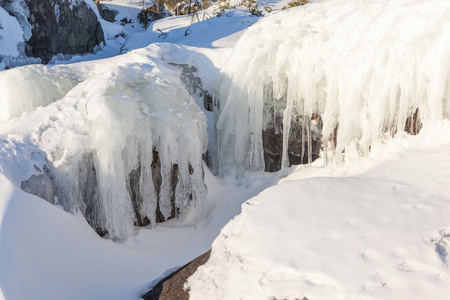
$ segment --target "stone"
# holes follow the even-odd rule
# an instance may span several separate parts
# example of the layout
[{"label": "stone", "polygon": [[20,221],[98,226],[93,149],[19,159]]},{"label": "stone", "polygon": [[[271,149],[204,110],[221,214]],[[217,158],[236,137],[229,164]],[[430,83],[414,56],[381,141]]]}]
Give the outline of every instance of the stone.
[{"label": "stone", "polygon": [[184,285],[189,277],[193,275],[198,268],[206,263],[209,259],[211,253],[211,249],[209,251],[191,261],[191,262],[172,273],[168,276],[163,279],[150,291],[142,296],[142,299],[147,300],[189,300],[189,291],[184,289]]},{"label": "stone", "polygon": [[95,47],[105,42],[103,30],[96,14],[84,1],[80,1],[72,5],[70,1],[64,0],[24,0],[30,13],[28,20],[32,27],[32,36],[26,43],[25,52],[28,57],[33,57],[40,58],[43,63],[48,63],[54,55],[60,54],[83,54],[93,52]]}]

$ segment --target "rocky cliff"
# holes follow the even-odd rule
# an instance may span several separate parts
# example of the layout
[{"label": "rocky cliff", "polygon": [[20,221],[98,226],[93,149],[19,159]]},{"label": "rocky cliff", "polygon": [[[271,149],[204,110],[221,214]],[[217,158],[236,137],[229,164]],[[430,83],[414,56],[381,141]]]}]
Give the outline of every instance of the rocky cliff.
[{"label": "rocky cliff", "polygon": [[[18,46],[21,50],[18,57],[12,58],[8,58],[10,62],[5,64],[6,67],[12,67],[22,64],[16,59],[25,60],[32,58],[39,58],[44,63],[49,62],[53,56],[60,53],[65,54],[81,54],[93,52],[96,46],[105,42],[104,35],[99,19],[99,14],[95,4],[92,0],[0,0],[0,6],[4,9],[12,16],[16,18],[22,29],[23,33],[23,42]],[[5,55],[3,55],[3,60],[6,60]],[[2,58],[2,53],[0,53],[0,58]]]}]

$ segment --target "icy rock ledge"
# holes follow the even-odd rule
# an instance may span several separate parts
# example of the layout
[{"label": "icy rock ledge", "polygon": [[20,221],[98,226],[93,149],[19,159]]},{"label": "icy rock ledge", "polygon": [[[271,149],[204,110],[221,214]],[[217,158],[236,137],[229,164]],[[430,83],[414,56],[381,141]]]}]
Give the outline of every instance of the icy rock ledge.
[{"label": "icy rock ledge", "polygon": [[[174,67],[168,67],[153,56],[150,61],[146,57],[143,62],[129,63],[117,62],[118,67],[109,67],[81,82],[71,89],[63,99],[18,119],[13,119],[2,125],[1,132],[5,132],[1,138],[0,164],[7,176],[24,190],[42,197],[68,211],[81,211],[94,229],[100,234],[108,233],[110,238],[121,238],[133,235],[133,225],[151,225],[177,216],[188,206],[193,205],[200,209],[206,194],[206,187],[203,180],[203,165],[202,156],[207,147],[206,118],[179,81],[180,71]],[[13,169],[20,164],[20,170],[28,170],[28,174],[23,174],[15,178]],[[142,56],[134,53],[134,59],[141,60]],[[11,152],[18,159],[11,162]],[[16,76],[21,69],[16,69],[12,75]]]},{"label": "icy rock ledge", "polygon": [[450,59],[449,22],[445,16],[450,13],[450,3],[435,0],[423,2],[413,0],[360,2],[356,1],[329,0],[317,2],[271,15],[262,19],[248,30],[237,43],[229,60],[222,70],[214,95],[218,149],[216,156],[221,174],[235,173],[239,178],[250,172],[274,171],[299,163],[309,163],[320,155],[328,162],[339,163],[367,155],[378,145],[390,139],[426,131],[433,132],[450,116],[450,71],[447,63]]}]

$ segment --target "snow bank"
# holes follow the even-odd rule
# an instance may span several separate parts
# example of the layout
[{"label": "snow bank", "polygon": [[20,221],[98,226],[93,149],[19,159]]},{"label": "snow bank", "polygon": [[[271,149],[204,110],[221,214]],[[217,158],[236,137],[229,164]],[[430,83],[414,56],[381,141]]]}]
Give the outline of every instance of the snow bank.
[{"label": "snow bank", "polygon": [[301,152],[309,156],[313,140],[319,139],[324,149],[323,155],[329,155],[336,162],[367,154],[377,142],[404,135],[404,130],[417,133],[421,127],[435,130],[441,121],[450,116],[449,89],[450,33],[450,22],[446,16],[450,13],[450,2],[437,0],[429,1],[404,0],[396,1],[357,1],[329,0],[315,3],[273,14],[261,20],[247,31],[238,42],[218,82],[216,97],[217,130],[219,145],[219,157],[221,172],[226,174],[236,170],[239,177],[247,171],[264,171],[263,132],[269,128],[279,119],[282,127],[273,129],[282,136],[282,167],[289,166],[288,147],[293,124],[297,122],[301,129]]},{"label": "snow bank", "polygon": [[450,271],[448,267],[448,253],[450,249],[450,224],[448,218],[450,211],[449,144],[418,153],[403,154],[402,159],[360,175],[346,178],[333,178],[329,177],[288,180],[266,190],[243,205],[241,214],[227,224],[213,244],[211,259],[188,280],[191,300],[212,299],[313,299],[449,299],[450,289]]},{"label": "snow bank", "polygon": [[[47,195],[49,201],[63,206],[66,210],[75,211],[79,209],[85,214],[92,226],[101,232],[107,231],[112,238],[129,236],[133,235],[133,226],[138,217],[147,218],[151,224],[156,224],[157,212],[167,219],[177,215],[190,204],[200,207],[206,193],[206,188],[203,182],[203,168],[202,155],[207,149],[206,118],[179,81],[180,71],[174,67],[168,67],[157,58],[161,47],[155,46],[152,51],[147,50],[137,51],[102,63],[97,73],[89,71],[82,75],[88,77],[70,90],[79,79],[62,78],[57,67],[53,67],[60,78],[56,80],[51,71],[46,73],[48,77],[39,79],[35,76],[40,68],[22,68],[2,73],[11,85],[10,91],[17,99],[25,95],[28,99],[20,99],[20,103],[38,103],[65,95],[63,99],[22,117],[3,124],[0,129],[5,144],[11,149],[0,155],[0,163],[6,175],[19,171],[10,158],[10,152],[20,156],[20,161],[29,161],[30,166],[36,165],[35,175],[45,182],[51,181],[52,187]],[[50,86],[58,84],[71,91],[60,90],[60,95],[45,94],[53,89],[42,90],[33,98],[34,87],[42,82]],[[44,160],[48,160],[45,166],[35,162],[36,151],[21,151],[21,144],[35,144],[44,154]],[[25,87],[14,82],[15,77],[26,78],[35,82]],[[39,187],[42,183],[32,181],[25,184]],[[26,183],[14,181],[18,186]]]}]

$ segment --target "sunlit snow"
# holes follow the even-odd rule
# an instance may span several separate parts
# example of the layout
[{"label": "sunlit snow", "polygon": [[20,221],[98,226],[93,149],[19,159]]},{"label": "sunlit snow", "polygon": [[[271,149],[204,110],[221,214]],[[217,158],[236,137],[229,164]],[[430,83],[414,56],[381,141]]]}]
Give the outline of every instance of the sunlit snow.
[{"label": "sunlit snow", "polygon": [[[166,275],[213,247],[210,260],[187,281],[191,300],[222,299],[352,299],[450,299],[449,269],[450,235],[450,121],[449,83],[450,57],[450,3],[445,0],[319,0],[304,6],[255,17],[242,7],[227,11],[223,16],[201,21],[185,15],[157,20],[144,30],[135,17],[144,2],[137,0],[114,0],[101,2],[119,11],[118,18],[132,20],[124,26],[101,21],[107,40],[96,53],[79,56],[55,56],[49,65],[30,65],[0,72],[0,299],[137,299]],[[33,61],[18,61],[27,29],[0,7],[0,70]],[[263,134],[272,125],[282,136],[282,171],[265,174]],[[290,128],[294,121],[301,125],[301,160],[310,164],[289,167]],[[161,183],[158,196],[153,169],[159,160]],[[214,113],[204,109],[205,93],[213,96]],[[257,3],[279,9],[286,1],[262,1]],[[156,225],[156,210],[166,219],[172,216],[174,207],[177,217]],[[137,214],[150,220],[148,227],[136,227]],[[313,161],[311,141],[321,142]],[[138,192],[143,201],[137,208],[132,199]],[[130,185],[133,175],[137,188]],[[98,12],[93,1],[87,3]],[[96,234],[108,232],[102,239]]]}]

